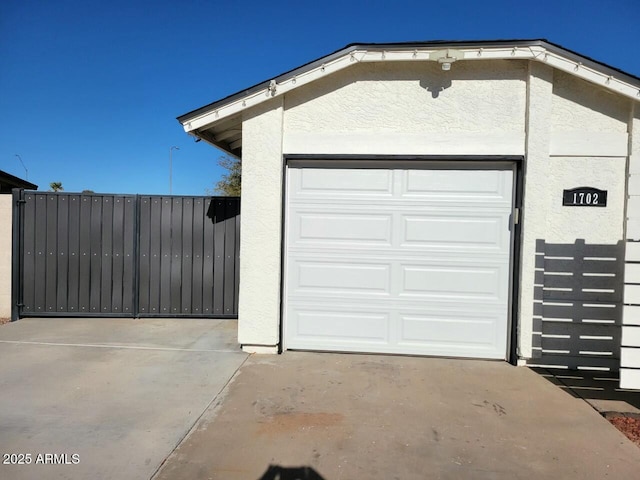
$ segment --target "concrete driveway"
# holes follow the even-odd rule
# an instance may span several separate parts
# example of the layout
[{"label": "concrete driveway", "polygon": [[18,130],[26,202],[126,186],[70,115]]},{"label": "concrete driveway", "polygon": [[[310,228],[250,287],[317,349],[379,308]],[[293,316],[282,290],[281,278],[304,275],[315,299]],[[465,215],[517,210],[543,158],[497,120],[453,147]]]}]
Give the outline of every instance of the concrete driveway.
[{"label": "concrete driveway", "polygon": [[[280,356],[248,356],[237,349],[235,322],[207,320],[27,319],[0,327],[0,454],[30,454],[31,465],[0,465],[0,478],[141,479],[241,479],[245,480],[338,479],[569,479],[636,478],[640,467],[640,450],[586,403],[530,369],[499,362],[407,357],[290,352]],[[10,462],[26,457],[7,457]]]},{"label": "concrete driveway", "polygon": [[532,370],[499,362],[427,358],[288,352],[280,356],[250,356],[225,389],[224,402],[211,406],[192,432],[173,453],[153,480],[220,479],[266,480],[321,479],[475,479],[632,479],[640,476],[640,449],[628,440],[590,406]]},{"label": "concrete driveway", "polygon": [[[212,403],[247,357],[236,344],[237,322],[226,320],[161,319],[23,319],[0,328],[0,478],[10,479],[57,478],[84,479],[149,479]],[[26,465],[8,465],[4,462],[21,461],[32,463]]]}]

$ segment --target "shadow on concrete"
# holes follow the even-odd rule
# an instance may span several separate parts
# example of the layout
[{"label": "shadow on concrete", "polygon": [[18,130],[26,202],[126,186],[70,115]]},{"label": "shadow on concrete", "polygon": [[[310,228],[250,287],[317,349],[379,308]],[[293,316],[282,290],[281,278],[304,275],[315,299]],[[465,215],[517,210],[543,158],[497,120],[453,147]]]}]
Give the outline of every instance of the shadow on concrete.
[{"label": "shadow on concrete", "polygon": [[276,465],[270,465],[266,472],[261,476],[259,480],[325,480],[322,476],[311,467],[284,467]]},{"label": "shadow on concrete", "polygon": [[605,416],[620,414],[640,418],[640,390],[629,390],[621,389],[619,385],[619,376],[617,372],[602,372],[533,368],[531,369],[572,396],[584,400],[600,413]]}]

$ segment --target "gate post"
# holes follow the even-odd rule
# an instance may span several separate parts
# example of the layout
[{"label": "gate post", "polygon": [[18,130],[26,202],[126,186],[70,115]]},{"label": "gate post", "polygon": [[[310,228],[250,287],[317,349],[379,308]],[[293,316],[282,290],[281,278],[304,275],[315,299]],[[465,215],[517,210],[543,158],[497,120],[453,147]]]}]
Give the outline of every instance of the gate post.
[{"label": "gate post", "polygon": [[11,266],[12,278],[11,301],[11,321],[17,321],[20,317],[20,309],[22,306],[22,284],[21,280],[22,272],[22,214],[23,210],[22,206],[25,202],[24,197],[24,189],[12,189],[12,201],[13,205],[12,210],[12,257]]}]

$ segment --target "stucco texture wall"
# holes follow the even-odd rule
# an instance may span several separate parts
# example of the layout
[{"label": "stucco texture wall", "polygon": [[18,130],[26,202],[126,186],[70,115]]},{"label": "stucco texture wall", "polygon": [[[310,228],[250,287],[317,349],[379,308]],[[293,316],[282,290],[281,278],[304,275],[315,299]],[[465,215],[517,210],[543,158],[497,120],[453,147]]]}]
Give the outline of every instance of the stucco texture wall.
[{"label": "stucco texture wall", "polygon": [[282,98],[277,98],[264,104],[243,119],[243,145],[240,265],[239,318],[238,337],[245,350],[252,352],[261,352],[267,347],[271,353],[279,342],[282,205],[282,178],[283,174],[282,145]]},{"label": "stucco texture wall", "polygon": [[[283,154],[391,154],[442,155],[461,154],[521,155],[525,157],[522,254],[519,284],[519,352],[522,358],[532,358],[536,350],[536,319],[542,320],[537,279],[538,242],[574,242],[579,239],[600,244],[616,245],[623,237],[626,156],[618,154],[624,146],[630,102],[540,63],[517,61],[456,62],[450,72],[443,72],[436,63],[426,62],[361,63],[278,97],[246,116],[243,123],[243,182],[240,317],[239,338],[242,344],[273,346],[279,342],[282,250]],[[579,186],[595,186],[609,191],[608,206],[603,209],[562,207],[562,190]],[[581,139],[592,130],[609,135],[606,143],[586,144]]]},{"label": "stucco texture wall", "polygon": [[10,318],[11,314],[11,271],[12,249],[12,195],[0,195],[0,318]]},{"label": "stucco texture wall", "polygon": [[461,62],[454,65],[450,71],[443,71],[435,62],[368,63],[360,64],[287,94],[285,105],[285,130],[287,134],[299,131],[326,132],[390,132],[413,133],[444,132],[521,132],[524,128],[526,63],[497,61],[493,62]]},{"label": "stucco texture wall", "polygon": [[623,97],[564,72],[555,70],[553,76],[552,125],[553,131],[564,132],[572,131],[589,132],[615,132],[626,133],[628,124],[631,102]]},{"label": "stucco texture wall", "polygon": [[518,61],[457,62],[448,73],[432,62],[399,62],[358,64],[288,93],[285,99],[284,132],[284,152],[291,153],[454,154],[491,153],[499,151],[503,153],[522,154],[526,103],[526,63]]},{"label": "stucco texture wall", "polygon": [[[547,213],[548,217],[546,228],[545,240],[553,243],[572,242],[576,239],[582,239],[591,244],[615,244],[623,239],[626,169],[626,158],[615,157],[611,158],[595,157],[552,157],[549,164],[548,180]],[[566,207],[562,205],[563,190],[582,186],[590,186],[607,191],[607,206],[603,208],[595,207]]]}]

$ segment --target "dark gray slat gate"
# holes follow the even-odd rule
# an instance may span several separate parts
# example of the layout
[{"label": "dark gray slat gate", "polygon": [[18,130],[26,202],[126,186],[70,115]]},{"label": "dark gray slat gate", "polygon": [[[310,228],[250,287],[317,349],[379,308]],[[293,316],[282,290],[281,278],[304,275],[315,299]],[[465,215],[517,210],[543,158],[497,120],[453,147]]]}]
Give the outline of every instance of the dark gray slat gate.
[{"label": "dark gray slat gate", "polygon": [[179,197],[141,196],[139,200],[140,247],[139,254],[139,316],[195,316],[236,317],[239,279],[239,254],[237,236],[239,232],[239,198]]},{"label": "dark gray slat gate", "polygon": [[[239,231],[239,198],[134,196],[130,195],[70,194],[30,192],[20,191],[13,198],[23,201],[23,206],[16,209],[20,234],[13,251],[20,263],[16,303],[20,306],[17,313],[21,316],[57,315],[126,316],[197,316],[236,317],[239,279],[238,257]],[[213,259],[217,251],[222,259],[216,264]],[[213,284],[214,277],[223,283]],[[214,238],[222,240],[222,244],[214,242]]]},{"label": "dark gray slat gate", "polygon": [[[20,192],[24,203],[20,220],[21,232],[22,254],[18,254],[21,261],[20,296],[22,305],[19,313],[24,316],[43,315],[94,315],[99,314],[132,315],[134,311],[131,292],[133,288],[133,268],[126,269],[116,280],[111,269],[115,267],[117,272],[126,260],[124,250],[120,251],[119,245],[134,246],[133,229],[127,227],[135,213],[135,196],[91,195]],[[133,252],[128,252],[127,262],[132,263],[134,258]]]}]

